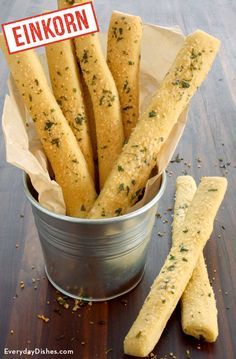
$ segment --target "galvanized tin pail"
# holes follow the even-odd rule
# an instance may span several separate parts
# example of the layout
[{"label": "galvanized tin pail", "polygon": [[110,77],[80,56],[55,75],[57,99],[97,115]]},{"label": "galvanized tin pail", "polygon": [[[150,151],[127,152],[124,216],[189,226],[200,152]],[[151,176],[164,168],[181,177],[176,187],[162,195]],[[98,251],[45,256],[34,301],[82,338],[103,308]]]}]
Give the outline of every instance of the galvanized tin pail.
[{"label": "galvanized tin pail", "polygon": [[35,198],[35,192],[27,175],[24,176],[24,187],[26,195],[31,203],[35,221],[44,255],[46,275],[53,286],[65,295],[78,299],[93,301],[103,301],[117,297],[131,290],[139,283],[143,276],[146,260],[147,251],[155,218],[158,202],[164,192],[166,185],[166,177],[165,172],[162,176],[162,183],[159,191],[148,204],[133,212],[119,217],[95,220],[74,218],[53,213],[42,207]]}]

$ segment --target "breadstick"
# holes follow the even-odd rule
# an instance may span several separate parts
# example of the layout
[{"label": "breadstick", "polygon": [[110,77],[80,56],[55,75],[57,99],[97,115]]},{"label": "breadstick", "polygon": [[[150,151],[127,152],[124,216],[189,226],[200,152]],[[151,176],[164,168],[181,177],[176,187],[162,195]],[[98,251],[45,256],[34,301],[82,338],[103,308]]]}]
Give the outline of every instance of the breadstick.
[{"label": "breadstick", "polygon": [[[214,342],[218,335],[217,312],[216,303],[213,290],[210,284],[206,266],[203,255],[202,253],[199,258],[190,280],[181,298],[181,310],[182,328],[185,333],[193,336],[198,339],[202,338],[209,342]],[[174,212],[173,228],[173,232],[172,236],[173,240],[173,245],[177,246],[181,244],[177,242],[181,237],[176,234],[181,230],[181,229],[185,219],[186,213],[196,190],[196,185],[194,179],[190,176],[179,176],[176,181],[176,196]]]},{"label": "breadstick", "polygon": [[114,11],[112,14],[109,27],[108,38],[107,61],[116,84],[120,99],[122,115],[122,119],[124,127],[125,137],[129,138],[131,131],[135,127],[139,117],[139,79],[140,63],[141,49],[142,27],[142,22],[140,17]]},{"label": "breadstick", "polygon": [[34,50],[30,50],[11,55],[9,55],[2,33],[0,36],[0,45],[3,51],[9,66],[10,70],[25,104],[33,119],[39,137],[41,141],[47,156],[52,166],[57,182],[62,188],[63,193],[66,206],[67,215],[78,217],[85,217],[87,212],[93,204],[96,197],[93,181],[89,173],[87,165],[75,137],[66,120],[49,87],[41,64]]},{"label": "breadstick", "polygon": [[46,47],[46,52],[52,86],[55,97],[77,140],[87,163],[92,178],[94,179],[94,170],[93,153],[90,138],[87,114],[85,108],[84,100],[82,92],[82,88],[78,66],[76,60],[73,41],[69,40],[51,44]]},{"label": "breadstick", "polygon": [[184,223],[176,234],[176,245],[173,245],[169,254],[159,274],[155,280],[147,297],[136,319],[124,341],[124,350],[126,354],[142,357],[146,356],[151,352],[158,341],[187,284],[191,277],[199,256],[202,252],[204,246],[212,233],[214,220],[219,207],[223,199],[227,185],[227,180],[222,177],[203,177],[186,214]]},{"label": "breadstick", "polygon": [[[85,82],[88,87],[91,97],[96,124],[99,172],[100,188],[102,188],[115,162],[120,154],[121,153],[124,141],[124,135],[119,97],[115,83],[102,52],[98,33],[87,35],[75,38],[75,43],[76,51]],[[74,4],[80,4],[86,2],[83,0],[75,0]],[[62,1],[62,5],[60,0],[58,5],[63,7],[64,1]]]},{"label": "breadstick", "polygon": [[121,154],[113,168],[111,173],[93,208],[89,214],[89,218],[111,217],[126,213],[127,209],[135,203],[146,184],[152,170],[155,166],[158,153],[168,137],[179,116],[203,81],[211,67],[219,47],[220,42],[215,38],[202,31],[198,30],[187,37],[171,68],[162,83],[159,90],[155,93],[146,109],[142,114],[126,145],[125,145]]},{"label": "breadstick", "polygon": [[[83,76],[81,76],[80,80],[81,80],[84,97],[85,104],[89,125],[89,129],[93,152],[94,160],[97,160],[97,143],[95,119],[94,117],[93,106],[88,88],[84,80]],[[75,1],[73,0],[58,0],[58,9],[62,9],[75,5]],[[88,1],[86,0],[80,2],[80,3]]]}]

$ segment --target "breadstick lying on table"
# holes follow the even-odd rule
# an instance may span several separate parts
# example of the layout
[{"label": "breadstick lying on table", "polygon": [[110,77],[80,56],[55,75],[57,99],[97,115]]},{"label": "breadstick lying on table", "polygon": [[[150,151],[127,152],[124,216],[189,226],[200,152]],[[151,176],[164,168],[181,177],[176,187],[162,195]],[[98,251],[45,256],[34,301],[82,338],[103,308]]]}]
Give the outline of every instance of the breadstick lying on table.
[{"label": "breadstick lying on table", "polygon": [[[76,52],[78,58],[85,82],[88,87],[93,106],[96,126],[98,157],[100,188],[102,188],[115,162],[120,154],[121,153],[124,141],[124,134],[119,97],[115,83],[104,56],[101,47],[98,33],[82,36],[74,39],[75,42]],[[73,4],[81,4],[87,1],[84,0],[76,0]],[[59,7],[63,6],[64,2],[58,1]]]},{"label": "breadstick lying on table", "polygon": [[63,113],[69,124],[78,142],[87,163],[92,178],[94,179],[94,169],[93,154],[89,131],[88,120],[82,90],[82,86],[74,48],[73,40],[67,40],[60,42],[51,44],[46,46],[46,53],[49,70],[53,91],[57,101],[61,108]]},{"label": "breadstick lying on table", "polygon": [[171,68],[166,76],[157,92],[155,93],[146,109],[142,114],[135,128],[132,133],[128,142],[124,147],[106,182],[106,183],[89,215],[90,218],[112,217],[126,213],[129,208],[135,203],[146,184],[153,168],[155,167],[158,154],[163,144],[167,139],[178,118],[194,94],[205,78],[210,69],[220,45],[219,40],[202,31],[198,30],[187,37]]},{"label": "breadstick lying on table", "polygon": [[176,234],[176,239],[164,264],[159,274],[155,280],[147,297],[135,321],[125,339],[124,344],[124,350],[126,354],[142,357],[146,356],[151,352],[158,341],[187,284],[191,277],[200,255],[213,230],[214,219],[224,196],[227,186],[227,180],[222,177],[203,177],[186,214],[185,220],[181,228]]},{"label": "breadstick lying on table", "polygon": [[139,80],[140,62],[141,50],[142,28],[142,22],[140,17],[114,11],[112,14],[109,27],[108,38],[107,61],[117,87],[121,104],[122,118],[124,127],[125,137],[129,138],[131,131],[135,127],[139,117]]},{"label": "breadstick lying on table", "polygon": [[[198,339],[203,338],[208,342],[214,342],[218,335],[217,311],[214,293],[209,281],[207,270],[203,255],[202,253],[199,258],[190,280],[181,298],[181,312],[182,328],[185,333],[193,336]],[[179,176],[176,181],[176,197],[174,209],[173,230],[172,238],[173,240],[173,245],[177,246],[181,244],[177,242],[181,238],[178,234],[182,227],[189,206],[194,196],[196,189],[196,184],[194,180],[191,176]]]},{"label": "breadstick lying on table", "polygon": [[41,141],[46,154],[52,166],[57,182],[62,188],[64,198],[66,206],[66,211],[68,215],[76,217],[85,217],[95,201],[96,195],[94,184],[89,172],[86,162],[73,133],[48,85],[42,66],[34,50],[29,50],[15,54],[9,55],[3,35],[1,33],[0,38],[0,46],[8,63],[10,70],[25,104],[34,121],[36,130]]}]

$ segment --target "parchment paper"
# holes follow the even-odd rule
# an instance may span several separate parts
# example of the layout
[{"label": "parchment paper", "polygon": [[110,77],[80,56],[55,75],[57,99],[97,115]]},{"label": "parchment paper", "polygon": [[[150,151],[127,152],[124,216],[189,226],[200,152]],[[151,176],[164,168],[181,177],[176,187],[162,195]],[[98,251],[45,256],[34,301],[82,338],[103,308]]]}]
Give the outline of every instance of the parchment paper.
[{"label": "parchment paper", "polygon": [[[2,124],[6,147],[6,161],[23,170],[28,174],[35,189],[39,195],[38,199],[40,204],[53,212],[60,214],[66,214],[65,205],[61,188],[55,181],[50,179],[47,160],[40,142],[38,138],[32,121],[17,90],[11,76],[8,82],[9,93],[6,97],[3,111]],[[145,24],[143,34],[141,54],[141,70],[140,81],[141,97],[140,101],[141,105],[141,111],[150,97],[157,88],[169,69],[184,41],[184,37],[179,28],[167,28],[149,24]],[[158,190],[160,185],[160,176],[167,166],[172,157],[183,131],[187,120],[187,108],[179,118],[168,139],[159,154],[157,162],[157,175],[148,181],[143,199],[130,209],[132,211],[142,206],[149,201]],[[106,54],[106,50],[107,34],[100,34],[104,54]],[[45,59],[45,55],[42,55],[42,63],[48,77],[48,71]]]}]

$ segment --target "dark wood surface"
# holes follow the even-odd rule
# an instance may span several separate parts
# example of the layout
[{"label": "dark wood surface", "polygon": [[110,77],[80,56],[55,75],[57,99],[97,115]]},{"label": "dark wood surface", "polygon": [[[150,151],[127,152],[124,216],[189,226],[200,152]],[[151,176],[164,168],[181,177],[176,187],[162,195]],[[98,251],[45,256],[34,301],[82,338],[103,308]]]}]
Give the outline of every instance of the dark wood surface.
[{"label": "dark wood surface", "polygon": [[[198,181],[202,175],[223,175],[228,178],[229,186],[224,202],[217,216],[213,234],[205,249],[209,273],[217,299],[219,326],[220,333],[216,344],[201,343],[183,334],[181,330],[179,307],[175,310],[155,350],[156,358],[171,357],[170,353],[181,359],[187,358],[186,350],[190,350],[190,357],[196,359],[212,358],[217,359],[236,359],[236,227],[235,223],[236,197],[236,75],[236,2],[232,0],[157,0],[141,1],[96,0],[95,5],[101,29],[106,30],[111,11],[115,9],[141,15],[144,21],[168,26],[179,25],[186,34],[199,27],[222,39],[221,51],[208,78],[192,101],[188,124],[177,150],[183,160],[179,163],[172,163],[168,169],[174,173],[168,178],[168,185],[159,207],[162,218],[157,218],[150,247],[145,275],[139,286],[129,294],[109,302],[84,306],[72,314],[73,301],[69,299],[70,309],[65,309],[59,306],[56,301],[58,294],[45,278],[43,258],[30,206],[24,196],[22,182],[22,172],[6,163],[3,138],[1,132],[0,151],[0,295],[0,356],[3,356],[3,349],[46,348],[56,350],[73,349],[74,355],[33,356],[35,357],[69,357],[87,359],[102,358],[122,359],[127,357],[123,355],[122,342],[141,306],[152,282],[159,271],[168,252],[171,242],[171,212],[166,210],[173,206],[174,188],[176,176],[188,172]],[[46,9],[55,9],[56,1],[13,0],[9,1],[0,0],[0,23],[40,13]],[[1,54],[0,59],[0,107],[2,108],[6,91],[7,68]],[[37,314],[43,314],[51,320],[46,324],[37,318]],[[24,281],[26,288],[20,289],[20,281]],[[16,358],[20,356],[13,355],[7,357]]]}]

